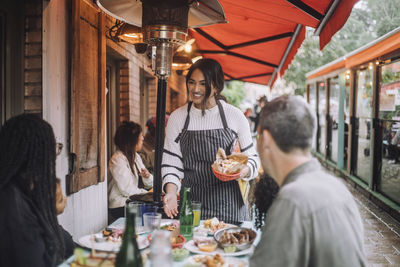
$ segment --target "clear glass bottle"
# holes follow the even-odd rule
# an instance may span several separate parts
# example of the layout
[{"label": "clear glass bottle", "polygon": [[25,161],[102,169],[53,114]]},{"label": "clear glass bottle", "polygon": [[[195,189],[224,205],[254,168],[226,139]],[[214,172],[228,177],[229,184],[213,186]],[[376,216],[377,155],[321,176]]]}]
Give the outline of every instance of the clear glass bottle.
[{"label": "clear glass bottle", "polygon": [[122,244],[116,258],[115,267],[143,267],[142,258],[138,246],[136,238],[135,225],[135,208],[132,206],[128,206],[127,209],[126,222],[125,231],[123,239]]},{"label": "clear glass bottle", "polygon": [[192,239],[193,235],[193,212],[191,204],[190,188],[184,188],[183,202],[182,203],[180,212],[179,217],[180,215],[180,234],[184,236],[187,240]]}]

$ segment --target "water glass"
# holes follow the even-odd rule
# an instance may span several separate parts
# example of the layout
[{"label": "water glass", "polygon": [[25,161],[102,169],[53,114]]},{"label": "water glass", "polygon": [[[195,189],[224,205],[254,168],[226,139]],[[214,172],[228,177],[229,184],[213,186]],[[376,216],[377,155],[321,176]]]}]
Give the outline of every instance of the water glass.
[{"label": "water glass", "polygon": [[193,226],[198,227],[200,223],[201,213],[201,202],[197,201],[193,201],[191,202],[193,213]]},{"label": "water glass", "polygon": [[152,204],[148,203],[143,203],[141,207],[142,224],[144,227],[144,219],[143,215],[146,213],[157,213],[157,209],[158,209],[157,205]]},{"label": "water glass", "polygon": [[173,265],[172,248],[171,249],[170,239],[170,235],[171,235],[170,231],[166,231],[158,230],[159,231],[155,231],[153,235],[150,249],[151,251],[150,255],[151,259],[151,267],[156,267],[163,266],[168,267]]},{"label": "water glass", "polygon": [[142,218],[142,210],[141,205],[142,207],[143,203],[135,201],[130,201],[132,202],[127,202],[125,206],[125,219],[126,217],[128,207],[133,207],[133,208],[135,212],[135,224],[137,232],[143,225]]},{"label": "water glass", "polygon": [[150,231],[151,233],[156,230],[159,229],[161,222],[161,213],[156,213],[152,212],[154,213],[147,213],[143,214],[144,224],[145,231]]}]

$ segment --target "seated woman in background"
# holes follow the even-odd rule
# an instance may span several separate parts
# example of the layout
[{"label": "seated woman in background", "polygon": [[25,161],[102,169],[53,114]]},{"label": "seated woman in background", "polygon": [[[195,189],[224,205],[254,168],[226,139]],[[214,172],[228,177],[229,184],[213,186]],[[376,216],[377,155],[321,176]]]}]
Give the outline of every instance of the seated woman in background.
[{"label": "seated woman in background", "polygon": [[0,266],[29,267],[55,266],[63,260],[64,245],[57,220],[56,207],[56,176],[55,172],[56,144],[52,128],[49,124],[36,115],[24,114],[12,118],[6,122],[0,132],[0,245]]},{"label": "seated woman in background", "polygon": [[109,170],[110,178],[108,186],[109,213],[113,220],[124,216],[124,208],[126,200],[132,195],[147,193],[147,189],[151,189],[153,185],[153,177],[145,167],[140,156],[137,152],[142,148],[143,142],[142,128],[138,123],[124,121],[118,128],[114,138],[114,142],[117,147],[117,151],[114,153],[109,162]]}]

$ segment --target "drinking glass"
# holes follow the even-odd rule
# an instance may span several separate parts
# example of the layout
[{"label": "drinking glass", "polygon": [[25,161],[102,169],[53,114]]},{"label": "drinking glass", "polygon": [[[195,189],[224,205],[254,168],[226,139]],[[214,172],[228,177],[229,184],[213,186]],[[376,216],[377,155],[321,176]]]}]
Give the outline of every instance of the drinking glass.
[{"label": "drinking glass", "polygon": [[127,202],[125,206],[125,219],[126,217],[128,207],[133,207],[135,212],[135,224],[136,232],[138,233],[142,231],[143,231],[142,211],[142,207],[143,203],[135,201],[130,201],[132,202]]},{"label": "drinking glass", "polygon": [[151,245],[150,249],[151,249],[150,257],[151,259],[151,267],[167,266],[171,266],[173,265],[173,261],[171,245],[170,240],[171,232],[167,231],[158,230],[153,233]]},{"label": "drinking glass", "polygon": [[141,207],[142,223],[143,227],[145,225],[144,223],[144,219],[143,215],[146,213],[157,213],[157,207],[158,209],[157,205],[152,204],[148,203],[143,203]]},{"label": "drinking glass", "polygon": [[193,213],[193,226],[197,227],[198,226],[199,226],[201,215],[201,202],[197,201],[193,201],[191,202]]},{"label": "drinking glass", "polygon": [[161,222],[161,213],[157,213],[153,212],[151,213],[147,213],[143,214],[144,223],[145,231],[148,231],[152,233],[154,231],[158,229],[159,229]]}]

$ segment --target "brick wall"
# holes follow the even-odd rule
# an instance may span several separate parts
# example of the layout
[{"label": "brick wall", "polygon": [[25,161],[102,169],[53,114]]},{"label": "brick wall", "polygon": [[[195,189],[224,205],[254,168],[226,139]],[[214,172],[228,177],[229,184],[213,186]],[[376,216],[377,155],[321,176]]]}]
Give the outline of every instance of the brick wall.
[{"label": "brick wall", "polygon": [[24,4],[24,15],[25,13],[24,22],[25,40],[24,47],[24,109],[25,113],[34,113],[42,115],[42,2],[37,2],[34,1]]},{"label": "brick wall", "polygon": [[148,82],[148,95],[149,101],[148,99],[149,113],[149,117],[154,116],[156,115],[157,97],[157,79],[149,79]]},{"label": "brick wall", "polygon": [[129,120],[129,89],[129,61],[127,60],[123,60],[125,61],[120,61],[120,69],[119,86],[120,109],[119,114],[120,112],[120,120],[121,122],[127,120]]}]

